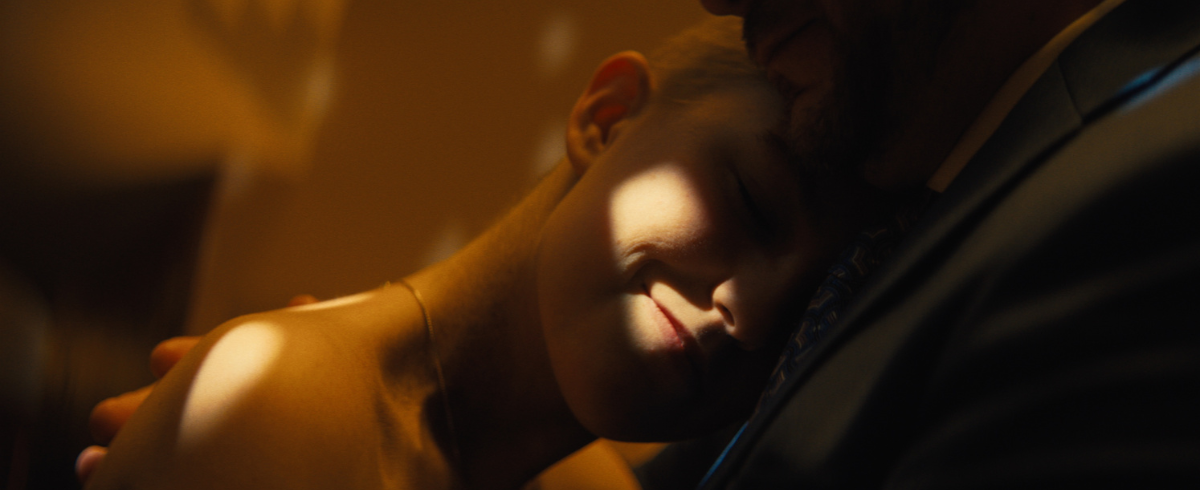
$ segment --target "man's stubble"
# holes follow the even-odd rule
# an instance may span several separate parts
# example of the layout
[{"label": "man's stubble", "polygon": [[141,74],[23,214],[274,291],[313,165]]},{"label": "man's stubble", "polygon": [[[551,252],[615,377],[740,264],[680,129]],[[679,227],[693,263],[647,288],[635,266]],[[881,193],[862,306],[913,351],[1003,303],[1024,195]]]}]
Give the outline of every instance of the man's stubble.
[{"label": "man's stubble", "polygon": [[[905,119],[922,108],[914,106],[913,101],[920,100],[918,93],[927,87],[935,67],[937,50],[945,41],[953,21],[958,14],[974,5],[974,0],[916,0],[901,2],[897,10],[889,14],[872,13],[859,18],[852,32],[836,32],[834,38],[833,88],[808,108],[793,108],[797,93],[785,81],[777,80],[788,106],[784,138],[787,144],[790,160],[803,171],[823,175],[849,172],[862,176],[870,165],[884,165],[883,154]],[[760,21],[752,14],[746,17],[746,29],[753,29]]]}]

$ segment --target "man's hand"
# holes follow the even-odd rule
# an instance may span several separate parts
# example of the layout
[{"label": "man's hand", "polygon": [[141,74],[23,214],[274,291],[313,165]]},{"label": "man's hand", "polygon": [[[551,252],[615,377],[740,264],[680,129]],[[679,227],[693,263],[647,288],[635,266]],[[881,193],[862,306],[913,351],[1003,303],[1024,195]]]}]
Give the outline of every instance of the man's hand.
[{"label": "man's hand", "polygon": [[[93,437],[99,444],[108,444],[125,424],[154,388],[154,383],[138,390],[107,399],[99,403],[90,414],[89,427]],[[150,356],[150,368],[156,378],[161,378],[188,352],[199,343],[202,337],[194,336],[173,338],[162,342],[155,347]],[[83,450],[78,457],[76,463],[76,474],[81,483],[85,483],[105,457],[107,451],[106,447],[93,445]],[[310,295],[299,295],[289,300],[288,307],[315,303],[319,300]]]}]

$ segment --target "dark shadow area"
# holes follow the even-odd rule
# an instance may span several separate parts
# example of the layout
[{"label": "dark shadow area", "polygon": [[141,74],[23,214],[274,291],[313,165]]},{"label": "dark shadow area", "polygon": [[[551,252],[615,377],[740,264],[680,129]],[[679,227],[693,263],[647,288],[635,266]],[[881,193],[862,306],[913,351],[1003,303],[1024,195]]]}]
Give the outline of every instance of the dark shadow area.
[{"label": "dark shadow area", "polygon": [[[0,376],[0,485],[8,489],[78,489],[72,470],[77,453],[92,442],[87,427],[87,417],[96,402],[153,381],[144,360],[155,343],[182,332],[202,231],[216,176],[211,172],[165,181],[99,188],[78,188],[23,185],[19,178],[4,178],[0,190],[0,354],[19,369]],[[13,177],[12,169],[32,163],[12,161],[11,154],[3,163],[4,175]]]}]

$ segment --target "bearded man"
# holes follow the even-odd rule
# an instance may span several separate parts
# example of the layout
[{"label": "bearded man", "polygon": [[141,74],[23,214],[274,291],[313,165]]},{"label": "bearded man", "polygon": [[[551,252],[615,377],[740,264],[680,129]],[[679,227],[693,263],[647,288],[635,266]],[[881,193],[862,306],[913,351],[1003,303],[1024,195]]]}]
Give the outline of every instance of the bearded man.
[{"label": "bearded man", "polygon": [[818,171],[850,171],[896,194],[928,194],[930,203],[887,260],[865,278],[816,345],[792,350],[776,386],[706,478],[705,488],[1151,488],[1200,485],[1200,334],[1195,307],[1200,301],[1200,119],[1200,2],[1185,0],[701,0],[711,13],[743,16],[748,53],[764,67],[790,102],[788,138],[795,162]]}]

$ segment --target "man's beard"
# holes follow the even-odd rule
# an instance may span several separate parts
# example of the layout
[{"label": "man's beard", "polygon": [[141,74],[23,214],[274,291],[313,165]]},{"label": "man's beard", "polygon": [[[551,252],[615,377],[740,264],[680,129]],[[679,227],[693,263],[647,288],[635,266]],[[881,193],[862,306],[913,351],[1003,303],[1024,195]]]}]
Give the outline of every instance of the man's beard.
[{"label": "man's beard", "polygon": [[935,54],[945,41],[956,18],[976,5],[976,0],[930,0],[903,2],[902,8],[890,18],[883,16],[862,19],[862,30],[855,34],[842,33],[835,41],[835,57],[841,61],[834,73],[833,90],[816,104],[809,118],[793,119],[791,99],[787,101],[788,110],[785,138],[789,151],[789,159],[802,170],[819,174],[844,173],[867,174],[871,165],[887,165],[882,160],[883,152],[902,129],[905,120],[922,108],[912,106],[912,101],[921,100],[913,95],[928,85],[935,66]]},{"label": "man's beard", "polygon": [[883,146],[891,118],[889,99],[892,77],[892,59],[883,29],[872,29],[870,36],[853,43],[841,39],[837,44],[840,61],[831,92],[816,103],[807,117],[799,118],[791,111],[793,100],[786,101],[788,107],[785,138],[789,152],[789,160],[803,171],[819,175],[842,173],[861,174],[864,165],[879,154]]}]

